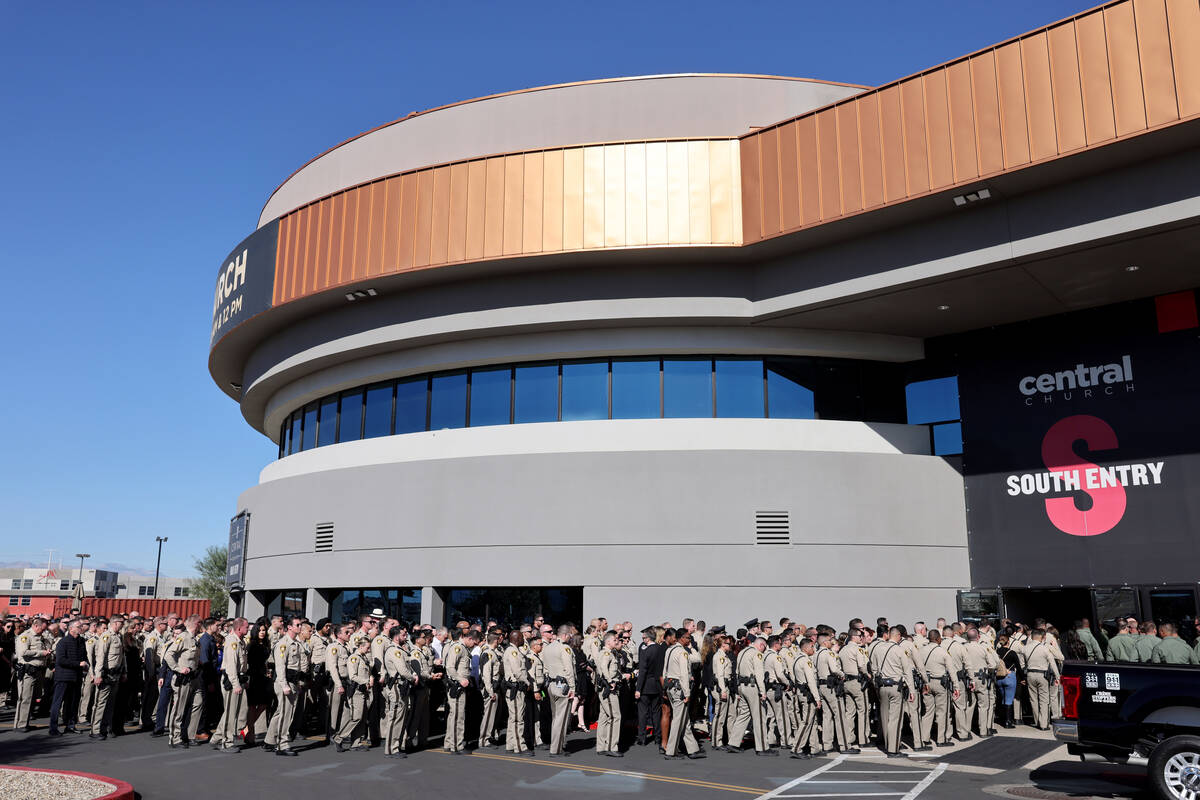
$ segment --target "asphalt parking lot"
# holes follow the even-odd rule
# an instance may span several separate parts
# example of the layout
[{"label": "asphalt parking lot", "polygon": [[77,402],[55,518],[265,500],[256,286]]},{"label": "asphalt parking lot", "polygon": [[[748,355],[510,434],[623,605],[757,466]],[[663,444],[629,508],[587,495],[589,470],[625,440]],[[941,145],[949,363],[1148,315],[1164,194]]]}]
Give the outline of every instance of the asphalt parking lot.
[{"label": "asphalt parking lot", "polygon": [[481,749],[466,757],[452,757],[435,748],[400,760],[384,759],[380,750],[339,754],[319,741],[296,741],[299,757],[284,760],[256,748],[227,756],[200,745],[184,751],[168,750],[164,740],[139,733],[99,742],[78,734],[49,739],[43,722],[31,733],[14,732],[10,712],[0,715],[0,763],[90,772],[127,780],[144,800],[189,800],[207,792],[266,800],[324,800],[336,796],[366,800],[451,793],[458,799],[558,795],[578,800],[617,797],[677,798],[744,797],[761,799],[888,797],[903,800],[957,800],[961,798],[1147,798],[1145,776],[1136,769],[1104,765],[1084,765],[1074,761],[1045,733],[1022,730],[902,760],[891,760],[869,751],[857,756],[835,756],[807,761],[740,754],[711,753],[703,760],[664,760],[653,747],[634,747],[620,760],[595,755],[593,734],[577,732],[571,736],[568,759],[550,759],[540,750],[534,758],[513,756],[501,750]]}]

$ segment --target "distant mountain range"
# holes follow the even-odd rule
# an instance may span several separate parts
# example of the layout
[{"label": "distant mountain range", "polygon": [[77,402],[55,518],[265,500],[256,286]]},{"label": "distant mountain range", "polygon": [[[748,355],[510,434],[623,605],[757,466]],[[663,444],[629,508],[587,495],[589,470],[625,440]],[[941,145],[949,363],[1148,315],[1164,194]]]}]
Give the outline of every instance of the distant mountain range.
[{"label": "distant mountain range", "polygon": [[[106,562],[102,563],[85,562],[85,568],[116,572],[123,578],[129,579],[138,578],[154,579],[154,571],[119,563]],[[44,568],[46,562],[24,561],[0,561],[0,568]],[[62,562],[62,570],[77,569],[77,560],[74,565],[64,558]],[[160,578],[174,577],[160,573]]]}]

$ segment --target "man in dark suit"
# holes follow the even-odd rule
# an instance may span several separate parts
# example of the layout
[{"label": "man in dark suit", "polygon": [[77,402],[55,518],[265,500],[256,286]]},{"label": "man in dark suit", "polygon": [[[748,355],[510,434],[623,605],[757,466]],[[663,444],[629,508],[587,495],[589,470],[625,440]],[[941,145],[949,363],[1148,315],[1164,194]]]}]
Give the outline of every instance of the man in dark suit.
[{"label": "man in dark suit", "polygon": [[638,671],[635,687],[635,697],[637,701],[638,715],[637,744],[643,745],[647,744],[646,730],[648,724],[653,730],[652,741],[659,741],[661,737],[661,708],[662,688],[661,681],[664,663],[665,645],[654,643],[654,627],[642,630],[643,641],[638,654]]},{"label": "man in dark suit", "polygon": [[70,624],[67,634],[58,643],[55,649],[55,665],[53,673],[54,690],[50,711],[49,736],[59,736],[63,734],[58,728],[59,713],[63,711],[64,731],[74,733],[78,732],[75,726],[80,697],[80,683],[88,665],[85,643],[81,635],[81,622],[75,621]]}]

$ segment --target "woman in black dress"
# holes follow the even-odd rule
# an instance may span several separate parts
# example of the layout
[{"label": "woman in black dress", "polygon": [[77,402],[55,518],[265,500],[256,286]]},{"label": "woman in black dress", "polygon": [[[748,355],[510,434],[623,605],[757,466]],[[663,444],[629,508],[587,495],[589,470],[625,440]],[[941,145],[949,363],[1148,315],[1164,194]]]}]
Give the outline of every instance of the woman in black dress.
[{"label": "woman in black dress", "polygon": [[585,712],[589,698],[592,677],[587,657],[582,651],[582,637],[577,634],[572,637],[568,643],[571,648],[576,660],[576,681],[575,696],[571,710],[575,714],[575,718],[580,730],[586,731],[588,727],[585,716]]},{"label": "woman in black dress", "polygon": [[272,698],[272,681],[268,671],[270,655],[270,645],[268,635],[268,622],[261,620],[256,623],[251,631],[247,652],[248,665],[250,677],[247,689],[247,704],[248,708],[247,723],[244,740],[249,745],[255,744],[255,722],[264,713]]}]

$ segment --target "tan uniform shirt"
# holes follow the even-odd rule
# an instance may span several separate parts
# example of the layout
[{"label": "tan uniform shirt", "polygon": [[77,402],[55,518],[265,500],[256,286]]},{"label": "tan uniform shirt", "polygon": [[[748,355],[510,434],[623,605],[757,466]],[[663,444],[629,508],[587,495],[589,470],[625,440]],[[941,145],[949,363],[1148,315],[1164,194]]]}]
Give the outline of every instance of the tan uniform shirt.
[{"label": "tan uniform shirt", "polygon": [[876,653],[878,660],[877,674],[887,680],[895,681],[903,685],[909,694],[914,691],[911,669],[909,665],[909,661],[900,645],[890,642],[882,642]]},{"label": "tan uniform shirt", "polygon": [[575,663],[575,657],[571,647],[559,641],[554,641],[544,646],[542,652],[542,660],[548,680],[565,679],[570,692],[574,691],[576,686]]},{"label": "tan uniform shirt", "polygon": [[500,654],[495,648],[485,646],[480,650],[479,661],[479,678],[481,690],[490,695],[496,693],[502,673]]},{"label": "tan uniform shirt", "polygon": [[369,661],[371,657],[369,651],[365,654],[361,654],[356,651],[347,657],[347,667],[348,679],[360,687],[368,685],[371,679],[371,673]]},{"label": "tan uniform shirt", "polygon": [[459,642],[454,642],[443,646],[442,657],[446,677],[452,682],[459,682],[470,679],[471,655],[466,646]]},{"label": "tan uniform shirt", "polygon": [[621,679],[621,674],[616,654],[607,648],[603,648],[598,653],[596,664],[596,674],[599,681],[605,681],[613,688]]},{"label": "tan uniform shirt", "polygon": [[105,675],[114,680],[125,671],[125,655],[122,634],[105,631],[98,639],[95,649],[97,674]]},{"label": "tan uniform shirt", "polygon": [[275,674],[275,688],[281,691],[286,687],[290,686],[295,682],[288,679],[288,671],[296,672],[302,670],[302,644],[289,636],[285,635],[279,638],[272,649],[272,657]]},{"label": "tan uniform shirt", "polygon": [[841,650],[838,655],[844,675],[851,677],[858,676],[864,676],[868,674],[867,652],[865,648],[849,642]]},{"label": "tan uniform shirt", "polygon": [[41,634],[35,634],[28,630],[16,637],[14,656],[17,661],[24,664],[28,667],[38,667],[45,668],[49,663],[50,656],[42,655],[42,651],[50,649],[51,639],[44,630]]},{"label": "tan uniform shirt", "polygon": [[198,665],[198,649],[195,637],[189,631],[185,630],[180,633],[176,634],[164,654],[163,659],[169,669],[175,672],[181,672],[185,669],[189,670],[189,675],[194,675]]},{"label": "tan uniform shirt", "polygon": [[509,646],[504,651],[501,659],[503,679],[507,682],[518,684],[525,688],[530,687],[530,678],[526,666],[526,655],[517,647]]},{"label": "tan uniform shirt", "polygon": [[413,672],[409,659],[409,655],[403,648],[393,645],[384,651],[383,663],[384,674],[389,678],[398,678],[400,682],[414,683],[418,674]]},{"label": "tan uniform shirt", "polygon": [[689,697],[691,693],[691,669],[687,649],[676,643],[668,649],[664,661],[664,680],[678,680],[683,697]]},{"label": "tan uniform shirt", "polygon": [[1043,642],[1039,643],[1034,642],[1027,651],[1026,666],[1026,671],[1047,671],[1051,674],[1046,676],[1049,680],[1057,679],[1060,674],[1057,662],[1050,647]]},{"label": "tan uniform shirt", "polygon": [[733,662],[724,650],[719,649],[713,654],[712,665],[712,671],[716,690],[721,693],[733,694],[734,688],[731,684],[733,675]]},{"label": "tan uniform shirt", "polygon": [[243,688],[240,676],[248,673],[249,669],[248,657],[245,645],[240,642],[237,637],[231,634],[225,640],[223,649],[222,670],[229,680],[233,688]]},{"label": "tan uniform shirt", "polygon": [[344,681],[347,677],[349,651],[347,645],[335,639],[327,646],[325,660],[326,668],[332,678],[334,689],[345,688]]},{"label": "tan uniform shirt", "polygon": [[797,687],[807,687],[809,693],[809,699],[820,704],[819,684],[813,656],[805,655],[801,650],[801,655],[794,660],[792,667],[793,678]]},{"label": "tan uniform shirt", "polygon": [[529,657],[528,672],[529,680],[534,690],[538,692],[543,691],[546,685],[546,675],[545,666],[540,653],[534,653],[530,650]]},{"label": "tan uniform shirt", "polygon": [[738,655],[736,663],[736,675],[742,679],[752,679],[759,692],[760,696],[765,696],[766,692],[764,666],[764,654],[758,652],[756,648],[751,646],[743,649]]}]

